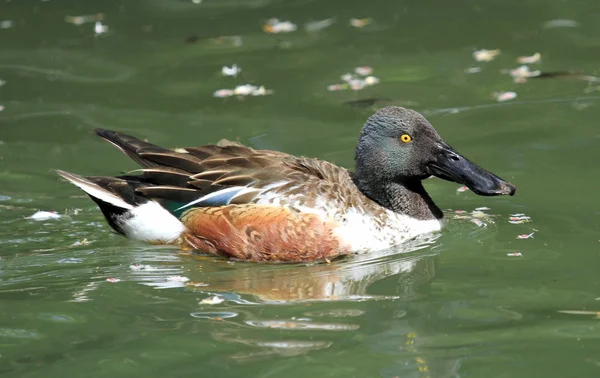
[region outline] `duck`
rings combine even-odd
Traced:
[[[483,196],[514,195],[517,187],[472,162],[448,145],[423,115],[413,110],[390,105],[377,111],[366,120],[358,137],[355,153],[355,167],[353,171],[318,158],[291,155],[280,151],[254,149],[240,143],[223,139],[216,144],[174,149],[164,148],[120,132],[95,128],[94,133],[134,160],[142,168],[117,176],[83,176],[56,169],[59,175],[85,192],[97,204],[111,229],[127,238],[151,244],[172,245],[181,249],[238,260],[257,262],[300,262],[329,261],[337,257],[393,248],[421,235],[441,231],[446,223],[443,212],[424,189],[422,181],[433,176],[466,186],[475,194]]]

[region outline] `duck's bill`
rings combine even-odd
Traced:
[[[437,160],[427,165],[431,174],[443,179],[465,185],[476,194],[484,196],[509,195],[515,195],[516,187],[492,173],[478,166],[456,152],[450,146],[444,145],[440,149],[436,155]]]

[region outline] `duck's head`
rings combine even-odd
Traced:
[[[482,196],[513,195],[516,190],[515,186],[475,164],[457,152],[445,142],[427,120],[419,112],[399,107],[387,107],[378,111],[367,120],[360,134],[356,153],[357,175],[374,177],[378,183],[394,182],[407,183],[422,180],[433,175],[443,179],[465,185],[475,193]]]

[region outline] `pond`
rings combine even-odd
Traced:
[[[3,377],[189,377],[533,377],[591,377],[600,375],[599,201],[594,197],[598,186],[600,85],[597,81],[600,40],[600,15],[595,1],[464,1],[253,0],[43,1],[5,1],[0,17],[0,324],[0,372]],[[389,105],[408,107],[423,113],[449,144],[474,161],[518,186],[515,197],[479,197],[455,184],[436,179],[426,180],[425,187],[450,220],[443,233],[420,238],[396,250],[350,257],[325,264],[268,265],[186,254],[173,247],[145,245],[114,234],[93,202],[54,173],[55,168],[86,175],[115,175],[137,168],[135,163],[90,133],[96,127],[120,130],[165,147],[196,146],[230,138],[255,147],[321,158],[352,169],[357,136],[364,121],[378,108]],[[360,67],[372,67],[370,84],[353,91],[341,77]],[[258,96],[228,96],[236,87],[247,84],[265,87]],[[517,58],[530,56],[529,79],[510,71],[522,65]],[[38,211],[56,211],[56,219],[37,220],[30,217]],[[472,53],[482,49],[500,51],[479,62]],[[222,75],[223,66],[242,68],[232,76]]]

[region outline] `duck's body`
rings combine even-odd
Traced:
[[[159,244],[171,244],[244,260],[261,261],[307,261],[328,259],[345,254],[390,248],[420,234],[438,231],[442,228],[442,213],[421,186],[422,174],[413,180],[409,177],[389,175],[394,169],[388,145],[385,155],[373,149],[373,132],[369,127],[377,129],[376,135],[387,127],[378,121],[405,115],[420,117],[416,121],[427,122],[417,113],[399,108],[386,108],[372,117],[363,130],[357,149],[357,169],[354,173],[323,160],[293,156],[275,151],[257,150],[225,140],[216,145],[171,150],[162,148],[121,133],[97,129],[96,134],[115,145],[143,167],[140,174],[115,177],[83,177],[62,171],[58,173],[85,191],[99,206],[111,227],[118,232],[132,239]],[[442,139],[431,129],[421,137]],[[506,194],[507,186],[498,192],[481,194]]]

